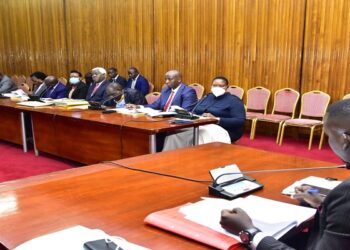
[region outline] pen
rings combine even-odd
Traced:
[[[319,189],[315,188],[310,188],[306,191],[310,194],[312,194],[319,193]]]

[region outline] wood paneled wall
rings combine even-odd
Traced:
[[[274,91],[283,87],[291,87],[304,92],[314,89],[319,89],[329,93],[335,101],[350,91],[349,57],[350,41],[350,3],[346,0],[127,0],[0,0],[0,71],[9,74],[23,74],[27,75],[36,70],[41,70],[53,75],[66,76],[69,69],[77,69],[85,72],[96,66],[108,67],[116,66],[124,77],[129,66],[134,66],[160,89],[164,81],[164,73],[170,69],[179,69],[183,74],[184,81],[188,83],[199,82],[209,91],[211,79],[217,75],[226,75],[232,83],[239,85],[246,89],[260,84]]]
[[[350,5],[350,1],[346,0],[307,0],[306,24],[303,61],[302,91],[305,92],[316,89],[324,91],[330,94],[333,102],[340,99],[347,93],[350,93]]]

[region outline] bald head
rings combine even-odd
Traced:
[[[172,89],[176,89],[180,84],[182,80],[182,76],[180,72],[177,70],[169,70],[165,75],[165,82],[168,87]]]
[[[350,98],[345,100],[339,101],[331,105],[330,105],[324,118],[324,129],[329,139],[329,144],[333,151],[342,159],[346,162],[350,163]]]
[[[44,81],[48,88],[55,86],[58,82],[58,81],[57,77],[53,76],[47,76]]]
[[[123,86],[121,84],[117,83],[111,83],[107,86],[106,91],[107,95],[113,97],[118,102],[123,94]]]

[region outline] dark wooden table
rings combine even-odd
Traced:
[[[0,184],[0,242],[10,249],[35,237],[76,225],[81,225],[91,228],[99,228],[111,235],[118,235],[138,244],[154,249],[208,249],[208,247],[195,242],[144,224],[143,220],[150,213],[156,211],[181,205],[190,202],[198,201],[202,196],[208,196],[207,184],[197,183],[150,174],[132,171],[106,164],[98,164]],[[232,145],[217,143],[212,143],[184,149],[140,156],[121,160],[115,162],[134,167],[171,174],[206,180],[210,179],[208,171],[217,167],[235,163],[243,170],[294,168],[325,166],[334,165],[330,163],[263,151]],[[260,182],[265,185],[264,189],[253,194],[260,196],[290,203],[295,203],[295,201],[281,194],[282,189],[296,180],[312,175],[323,177],[335,177],[343,180],[349,175],[346,169],[306,171],[283,173],[251,174]]]
[[[125,115],[116,113],[104,114],[101,111],[70,109],[51,106],[36,108],[32,108],[18,105],[12,101],[2,99],[0,102],[0,115],[6,119],[5,123],[0,125],[0,139],[9,141],[20,144],[21,140],[21,127],[25,126],[21,123],[20,114],[26,113],[30,114],[33,127],[33,134],[36,153],[41,151],[86,164],[93,164],[105,160],[113,160],[151,153],[155,153],[156,143],[156,135],[163,132],[171,132],[183,128],[192,127],[196,128],[201,125],[217,123],[215,119],[196,120],[193,124],[173,124],[169,123],[170,118],[153,118],[143,115]],[[6,134],[12,135],[10,139]],[[21,141],[26,141],[24,137]]]

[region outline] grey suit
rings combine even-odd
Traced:
[[[0,94],[4,93],[8,93],[12,91],[17,89],[17,87],[16,85],[8,76],[4,75],[3,76],[0,82]]]
[[[32,93],[33,97],[34,96],[42,97],[46,91],[47,89],[47,87],[45,83],[40,84],[39,86],[35,87]]]

